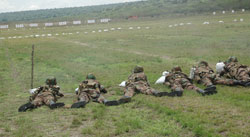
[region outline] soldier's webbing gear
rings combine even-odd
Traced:
[[[59,96],[61,97],[64,96],[61,92],[60,94],[60,87],[55,85],[53,86],[48,87],[50,86],[42,86],[38,87],[36,91],[35,91],[33,95],[30,96],[29,101],[32,102],[40,93],[45,92],[51,92],[52,93],[54,97]]]
[[[220,74],[223,75],[224,75],[229,78],[243,81],[244,82],[250,82],[250,68],[248,66],[240,64],[237,62],[232,62],[230,63],[226,63],[224,67],[224,71]]]

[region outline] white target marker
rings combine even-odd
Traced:
[[[211,24],[209,22],[205,22],[202,24],[206,25]]]

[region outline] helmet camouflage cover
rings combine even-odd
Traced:
[[[96,80],[96,77],[93,75],[95,74],[89,73],[86,78],[87,79],[91,79]]]
[[[180,66],[176,66],[174,67],[173,67],[171,71],[174,72],[182,72],[182,70]]]
[[[48,85],[56,85],[57,83],[56,78],[54,77],[51,77],[47,78],[45,83]]]
[[[134,70],[134,73],[139,73],[144,71],[143,67],[138,65],[134,68],[133,72]]]
[[[238,62],[237,57],[233,56],[230,56],[228,59],[227,63],[236,62]]]
[[[198,66],[206,66],[207,68],[208,64],[206,61],[202,61],[200,62],[199,62]]]

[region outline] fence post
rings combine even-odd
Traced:
[[[33,85],[34,73],[34,43],[32,46],[31,60],[31,89],[33,89]]]

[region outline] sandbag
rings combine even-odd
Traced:
[[[223,63],[225,62],[220,62],[216,64],[216,71],[217,73],[221,73],[224,69],[225,64]]]
[[[157,84],[163,84],[165,81],[166,76],[162,76],[154,83]]]
[[[76,88],[75,91],[76,94],[78,94],[78,92],[79,88]]]
[[[165,81],[165,77],[170,73],[168,71],[164,71],[163,73],[162,71],[162,76],[154,83],[156,84],[163,84]]]
[[[37,89],[38,88],[33,88],[35,89],[30,89],[29,92],[30,94],[34,94]]]
[[[125,87],[126,85],[126,81],[122,81],[124,82],[120,82],[122,83],[118,85],[121,87]]]

